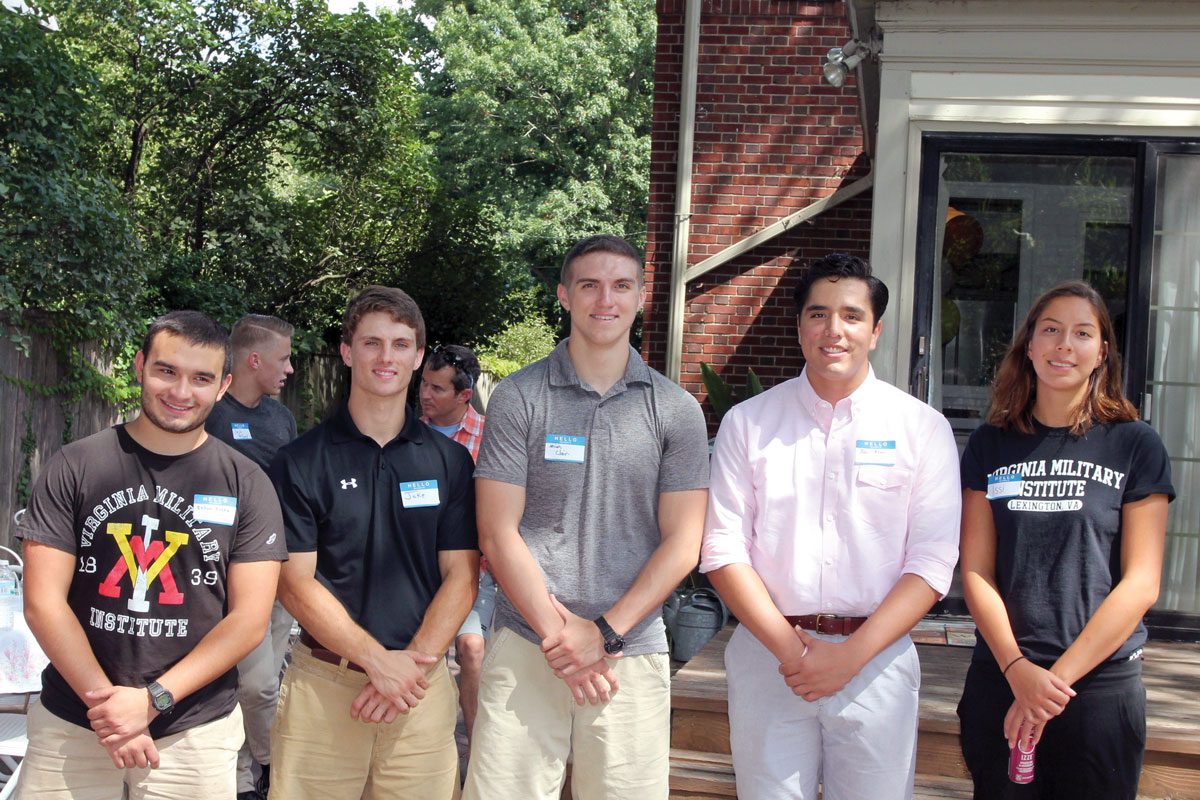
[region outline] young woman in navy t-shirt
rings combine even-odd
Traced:
[[[963,503],[961,561],[964,593],[980,635],[958,709],[964,758],[975,782],[975,798],[1027,797],[1098,800],[1135,797],[1145,742],[1145,692],[1141,679],[1141,649],[1147,634],[1141,618],[1158,597],[1169,501],[1174,497],[1167,454],[1159,438],[1124,397],[1112,323],[1100,295],[1085,283],[1071,281],[1046,292],[1035,302],[998,369],[987,423],[972,433],[962,461]],[[1033,783],[1019,785],[1008,780],[1010,749],[1019,741],[1037,743]]]

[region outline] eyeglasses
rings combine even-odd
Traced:
[[[462,356],[450,350],[441,344],[433,348],[432,355],[436,356],[448,366],[453,367],[455,370],[468,378],[469,384],[468,388],[473,388],[474,384],[474,377],[468,370],[466,366],[466,359]]]

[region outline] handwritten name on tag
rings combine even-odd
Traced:
[[[855,459],[855,465],[896,466],[896,440],[856,440]]]
[[[575,463],[583,463],[586,455],[586,437],[556,434],[548,434],[545,438],[545,460]]]
[[[228,526],[233,525],[236,518],[237,506],[237,497],[202,494],[195,494],[193,501],[193,517],[198,521],[213,524]]]
[[[988,475],[987,500],[1019,497],[1023,489],[1023,475],[1019,473],[1005,473]]]
[[[440,502],[438,480],[422,480],[424,481],[403,482],[399,484],[401,495],[402,506],[407,509],[438,506]]]

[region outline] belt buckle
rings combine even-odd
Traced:
[[[825,613],[818,613],[816,616],[815,627],[814,625],[815,632],[824,633],[821,628],[822,618],[828,618],[832,620],[839,619],[838,615]]]

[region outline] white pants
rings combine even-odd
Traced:
[[[913,796],[920,669],[915,647],[906,635],[871,660],[840,692],[810,703],[793,694],[778,671],[779,660],[744,627],[738,626],[725,652],[728,684],[731,740],[738,796],[742,800],[816,800],[819,783],[823,784],[824,800],[910,800]],[[846,637],[812,634],[826,641],[844,641]]]

